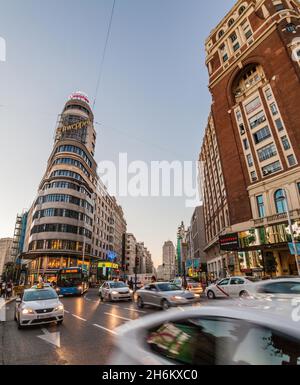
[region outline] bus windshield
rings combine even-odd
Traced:
[[[61,287],[72,287],[77,285],[81,285],[82,281],[82,273],[67,273],[61,272],[60,277],[59,275],[58,286]]]

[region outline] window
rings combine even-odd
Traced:
[[[234,43],[237,39],[237,34],[235,33],[233,33],[230,37],[232,43]]]
[[[224,279],[217,284],[220,286],[224,286],[229,284],[230,279],[229,278],[225,278],[227,279]]]
[[[277,161],[273,163],[266,166],[262,168],[263,174],[264,176],[277,172],[281,170],[281,165],[279,161]]]
[[[277,115],[278,114],[278,110],[276,104],[274,103],[273,102],[270,106],[271,111],[273,116]]]
[[[297,28],[295,24],[291,23],[289,24],[287,24],[286,29],[286,31],[291,33],[295,33],[297,32]]]
[[[244,33],[245,36],[247,40],[252,36],[252,31],[249,24],[250,23],[244,22],[242,26]]]
[[[231,18],[228,23],[228,27],[231,27],[234,23],[234,19],[232,18]]]
[[[271,137],[271,133],[268,126],[265,126],[265,127],[259,130],[254,134],[253,135],[255,143],[257,144],[265,140],[270,137]]]
[[[279,118],[275,120],[275,124],[277,129],[279,132],[284,130],[284,128],[282,122],[280,118]]]
[[[255,115],[251,118],[250,117],[249,122],[251,129],[252,129],[256,127],[265,121],[266,121],[266,117],[263,111],[260,111],[259,113]]]
[[[285,150],[289,150],[290,148],[290,144],[288,139],[287,136],[283,136],[281,139],[284,149]]]
[[[287,211],[287,207],[285,195],[285,191],[282,189],[280,189],[275,192],[274,197],[275,202],[276,210],[278,214],[286,213]]]
[[[251,178],[252,182],[258,181],[257,180],[257,175],[255,171],[252,171],[251,174]]]
[[[293,294],[295,295],[300,294],[300,283],[298,282],[293,281],[291,282],[282,282],[267,284],[261,286],[258,291],[260,293],[277,294]]]
[[[242,135],[245,134],[245,128],[243,123],[239,125],[240,130],[240,134]]]
[[[224,35],[224,31],[222,30],[220,31],[219,31],[218,35],[219,39]]]
[[[243,6],[239,9],[239,15],[242,15],[244,12],[246,8],[247,7]]]
[[[243,142],[244,148],[245,150],[249,149],[249,144],[248,139],[244,139]]]
[[[268,101],[272,99],[272,93],[270,88],[268,88],[267,90],[266,88],[265,94]]]
[[[253,158],[251,154],[248,154],[247,157],[247,162],[249,167],[252,167],[253,165]]]
[[[238,41],[237,43],[233,45],[233,50],[236,51],[240,48],[240,45]]]
[[[145,342],[154,354],[168,360],[173,364],[198,365],[300,365],[300,342],[298,338],[279,331],[240,319],[213,316],[209,317],[203,316],[169,320],[154,327],[146,332]]]
[[[275,8],[276,12],[278,12],[285,9],[284,5],[281,3],[277,4],[276,3]]]
[[[74,166],[79,168],[83,171],[85,175],[90,176],[90,174],[81,162],[78,161],[71,158],[58,158],[52,163],[55,165],[66,164]]]
[[[260,161],[263,161],[271,158],[277,155],[277,152],[276,147],[273,143],[271,144],[266,146],[262,148],[257,151],[258,155]]]
[[[81,148],[71,145],[61,145],[63,146],[59,146],[56,150],[56,153],[69,152],[74,153],[78,155],[83,158],[89,167],[92,167],[92,163],[87,155]]]
[[[228,61],[228,57],[229,59],[227,52],[224,56],[223,54],[223,62],[224,62]]]
[[[239,278],[231,278],[230,284],[233,285],[243,285],[245,282],[243,279]]]
[[[239,122],[242,118],[242,115],[240,111],[237,111],[236,113],[236,117]]]
[[[263,195],[260,195],[256,197],[257,203],[258,213],[260,218],[266,217],[265,216],[265,209]]]
[[[245,106],[246,113],[249,114],[251,113],[261,106],[261,102],[259,97],[257,97]]]
[[[291,167],[295,165],[296,165],[296,160],[294,155],[292,155],[294,154],[290,155],[287,157],[290,168]]]

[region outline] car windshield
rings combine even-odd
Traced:
[[[165,291],[163,292],[172,291],[180,290],[182,289],[178,286],[174,284],[170,283],[161,283],[163,284],[158,284],[157,286],[160,292],[161,291]]]
[[[51,289],[47,290],[34,290],[25,292],[23,297],[23,301],[27,302],[34,301],[44,300],[57,299],[58,297],[57,293],[53,290]]]
[[[113,288],[121,288],[128,287],[123,283],[125,282],[112,282],[111,284],[110,282],[110,287]]]
[[[62,273],[59,280],[58,285],[60,287],[73,287],[77,285],[81,285],[82,283],[82,274],[80,273]]]

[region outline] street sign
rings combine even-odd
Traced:
[[[224,236],[220,236],[219,239],[220,249],[226,251],[231,251],[238,250],[239,248],[239,238],[238,233],[231,233],[233,234],[228,234]]]
[[[289,243],[288,245],[289,245],[290,252],[293,256],[294,255],[296,254],[295,252],[295,248],[293,243]],[[300,257],[300,243],[298,242],[296,244],[297,256],[298,254]]]

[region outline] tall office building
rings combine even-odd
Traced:
[[[300,10],[298,1],[286,0],[240,0],[211,32],[206,42],[206,61],[209,73],[209,88],[213,99],[209,121],[200,157],[204,162],[204,190],[206,233],[206,251],[209,257],[209,269],[217,275],[232,273],[289,275],[297,273],[297,266],[288,244],[291,240],[288,224],[288,210],[292,221],[293,231],[297,234],[300,221],[300,111],[299,107],[300,93]]]
[[[0,239],[0,277],[4,272],[6,263],[11,262],[12,249],[13,243],[13,239],[11,238],[4,238]]]
[[[107,271],[121,264],[122,238],[122,232],[126,233],[126,224],[122,210],[114,198],[108,194],[97,174],[97,164],[94,158],[96,139],[96,133],[94,127],[94,116],[87,96],[79,91],[70,96],[63,109],[57,125],[53,149],[48,161],[47,168],[38,189],[38,194],[28,214],[25,241],[25,245],[23,258],[30,260],[29,269],[29,281],[35,281],[39,275],[44,275],[50,280],[55,280],[58,268],[84,265],[90,272],[92,279],[96,280],[98,276],[107,275]],[[98,264],[102,260],[101,268],[104,270],[99,273]]]

